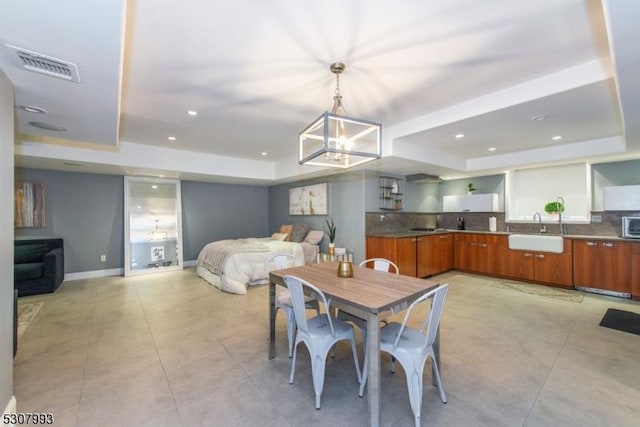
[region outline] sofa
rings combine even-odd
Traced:
[[[14,288],[18,290],[18,296],[20,297],[54,292],[60,285],[64,278],[64,256],[63,239],[53,238],[49,239],[27,239],[14,241]]]

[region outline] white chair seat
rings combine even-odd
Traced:
[[[397,351],[401,351],[417,349],[424,346],[425,337],[423,333],[415,329],[405,328],[404,332],[399,340]],[[402,323],[392,322],[382,328],[380,334],[381,349],[386,345],[393,346],[396,337],[402,326]]]
[[[282,307],[285,306],[292,307],[291,299],[290,295],[288,291],[281,291],[277,298],[276,303],[278,305]],[[312,303],[314,302],[317,303],[316,299],[309,296],[305,296],[305,304]]]
[[[313,337],[325,337],[331,334],[329,322],[325,313],[317,316],[307,319],[309,330],[309,335]],[[353,332],[353,327],[347,323],[339,319],[333,318],[332,321],[336,336],[342,336]]]

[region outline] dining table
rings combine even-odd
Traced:
[[[369,425],[375,427],[380,425],[381,395],[380,322],[390,314],[391,308],[407,305],[425,293],[440,285],[435,281],[381,271],[353,265],[353,277],[339,277],[338,272],[338,262],[323,262],[273,271],[269,273],[269,325],[270,330],[269,359],[275,358],[275,344],[276,286],[286,286],[283,276],[292,275],[307,281],[319,288],[330,301],[330,306],[367,320],[367,342],[369,365],[367,388]],[[441,366],[439,358],[439,330],[434,348],[437,365]]]

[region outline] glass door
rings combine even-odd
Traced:
[[[181,202],[180,181],[167,179],[155,178],[125,177],[125,275],[145,274],[179,269],[183,269],[182,246]]]

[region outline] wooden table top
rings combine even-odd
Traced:
[[[307,281],[321,289],[326,295],[334,301],[341,301],[373,313],[380,313],[399,303],[411,300],[439,284],[435,281],[379,271],[354,265],[352,278],[342,278],[337,275],[338,262],[327,262],[325,263],[313,264],[270,272],[270,279],[272,283],[284,285],[283,276],[288,275],[296,276]]]

